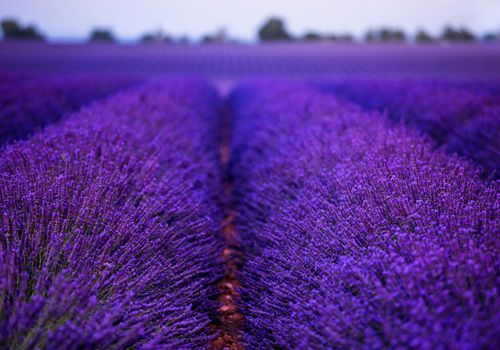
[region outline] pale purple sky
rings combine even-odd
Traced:
[[[500,30],[500,0],[97,0],[0,0],[0,19],[9,16],[17,18],[24,23],[36,24],[45,34],[54,39],[85,38],[92,27],[108,27],[121,39],[135,39],[142,33],[159,29],[176,36],[186,35],[196,39],[207,33],[211,33],[222,27],[228,31],[230,36],[250,41],[254,40],[257,27],[269,16],[278,15],[285,19],[291,33],[298,35],[310,30],[316,30],[322,33],[337,32],[350,32],[359,37],[366,29],[384,26],[399,27],[412,34],[417,28],[425,28],[434,34],[438,33],[444,25],[464,25],[478,33]]]

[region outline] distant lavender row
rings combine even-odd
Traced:
[[[13,72],[6,70],[4,70],[0,69],[0,85],[8,84],[17,82],[21,80],[25,81],[29,79],[32,79],[36,77],[40,77],[40,75],[38,74],[26,72]]]
[[[279,348],[322,349],[408,349],[467,349],[492,348],[500,335],[499,260],[498,212],[500,206],[498,182],[483,182],[476,171],[460,159],[437,150],[412,131],[390,123],[380,115],[366,113],[357,107],[307,88],[284,83],[256,83],[239,87],[230,100],[235,113],[231,172],[234,180],[237,227],[247,259],[242,271],[242,310],[246,317],[245,338],[249,349]]]
[[[500,92],[499,85],[494,83],[487,84],[473,83],[441,83],[392,81],[352,81],[331,85],[326,89],[331,89],[336,93],[360,104],[365,108],[381,110],[387,110],[389,117],[394,120],[406,123],[428,134],[440,144],[446,144],[451,151],[457,152],[482,165],[488,175],[495,171],[496,176],[500,176]]]
[[[215,283],[224,271],[220,259],[219,226],[222,221],[218,195],[222,192],[218,153],[219,105],[215,92],[201,82],[179,80],[145,87],[118,95],[81,111],[29,139],[6,147],[0,157],[0,343],[3,349],[123,349],[206,348],[212,338],[208,323],[215,312]]]
[[[58,120],[68,113],[75,111],[81,107],[120,89],[133,85],[136,81],[132,79],[100,76],[76,77],[53,76],[45,77],[38,76],[31,78],[27,75],[19,74],[17,80],[15,74],[4,73],[0,77],[0,145],[4,144],[9,141],[25,137],[42,127]]]
[[[0,65],[4,70],[48,73],[123,74],[145,77],[156,77],[164,75],[200,75],[207,78],[238,79],[242,77],[269,76],[291,77],[304,79],[315,78],[395,78],[488,79],[500,79],[500,45],[400,45],[396,44],[354,45],[316,43],[282,43],[258,45],[117,45],[88,44],[84,45],[21,43],[0,43]]]

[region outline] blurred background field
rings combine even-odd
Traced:
[[[362,0],[348,1],[329,1],[317,0],[306,3],[295,1],[242,1],[236,4],[223,0],[205,3],[188,0],[181,2],[148,0],[140,3],[132,1],[85,2],[79,0],[68,3],[51,0],[43,3],[31,0],[13,2],[1,1],[0,12],[3,40],[0,46],[0,70],[6,72],[37,74],[103,74],[124,75],[149,79],[175,75],[202,76],[220,84],[251,77],[273,77],[315,80],[362,78],[488,80],[500,78],[500,2],[494,0],[468,1],[414,1],[400,2],[385,0],[374,3]]]
[[[301,79],[364,78],[455,79],[500,79],[500,45],[459,44],[449,45],[412,45],[397,43],[364,44],[304,43],[270,43],[255,45],[224,44],[200,45],[78,44],[6,43],[0,44],[0,68],[17,73],[23,72],[59,74],[96,74],[100,73],[126,75],[147,78],[156,78],[169,75],[196,75],[219,81],[264,76]]]

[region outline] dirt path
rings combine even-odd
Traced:
[[[218,282],[218,287],[221,293],[218,299],[220,304],[218,321],[214,326],[220,335],[213,344],[213,349],[219,349],[242,350],[244,348],[241,342],[241,331],[244,321],[244,317],[238,309],[237,302],[239,298],[238,289],[240,286],[237,276],[238,271],[243,261],[243,255],[239,248],[237,241],[237,233],[235,227],[236,214],[232,208],[231,203],[231,199],[233,188],[232,180],[229,176],[228,171],[230,156],[230,109],[226,107],[223,112],[224,116],[221,148],[220,152],[222,165],[225,171],[224,188],[224,220],[222,230],[224,241],[223,257],[226,262],[227,273],[222,280]]]

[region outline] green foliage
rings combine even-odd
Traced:
[[[35,27],[31,25],[25,26],[20,25],[15,19],[5,19],[1,21],[1,25],[3,36],[5,40],[21,40],[40,41],[44,41],[44,37]]]
[[[204,35],[201,39],[201,43],[206,44],[220,43],[224,43],[229,41],[228,35],[225,29],[221,28],[212,34],[208,34]]]
[[[170,43],[173,41],[171,36],[166,35],[160,30],[158,30],[153,32],[148,32],[142,35],[140,39],[140,42],[145,43]]]
[[[428,33],[424,30],[419,30],[416,35],[415,37],[415,41],[419,43],[430,43],[435,41],[435,39]]]
[[[273,17],[273,18],[268,19],[258,32],[259,38],[262,41],[284,41],[291,40],[291,35],[287,31],[284,23],[281,19]]]
[[[441,40],[447,42],[471,42],[475,41],[476,37],[475,36],[472,32],[465,28],[461,28],[445,27],[442,34],[441,35]]]
[[[323,39],[323,37],[319,34],[315,32],[309,32],[305,34],[302,39],[306,41],[318,41]]]
[[[350,43],[354,42],[354,37],[350,34],[333,34],[328,36],[327,35],[327,40],[334,42],[343,43]]]
[[[500,32],[496,33],[491,32],[483,35],[482,40],[482,41],[487,42],[496,42],[500,41]]]
[[[109,30],[108,29],[96,28],[90,33],[89,40],[91,42],[97,42],[110,43],[115,41],[115,39],[113,33]]]
[[[406,42],[406,35],[402,30],[389,28],[380,28],[382,29],[370,30],[365,34],[365,42]]]

